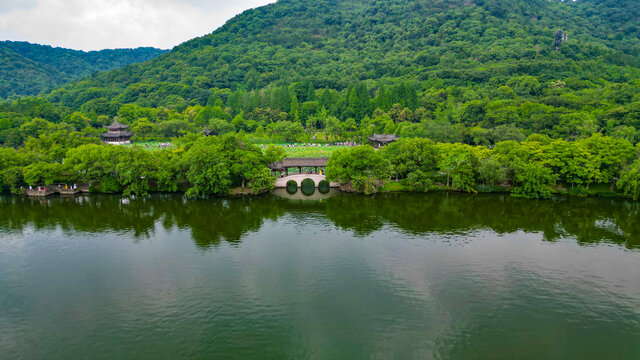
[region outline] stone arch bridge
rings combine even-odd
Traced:
[[[288,181],[294,181],[300,188],[302,183],[305,179],[311,179],[317,188],[321,181],[327,180],[324,171],[328,162],[329,158],[286,158],[281,161],[270,164],[269,167],[276,176],[277,180],[275,184],[276,188],[286,188]],[[330,187],[338,187],[339,185],[335,183],[330,183]],[[289,173],[292,169],[298,171],[294,173]]]
[[[311,179],[314,183],[317,188],[321,181],[326,181],[326,176],[322,174],[293,174],[291,175],[277,178],[275,185],[276,188],[286,188],[288,183],[293,180],[297,185],[298,188],[300,188],[303,181],[307,179]],[[330,187],[340,187],[337,183],[330,182]]]

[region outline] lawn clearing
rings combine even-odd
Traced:
[[[308,146],[306,145],[292,146],[292,144],[274,144],[275,146],[282,147],[285,151],[285,157],[290,158],[326,157],[330,157],[335,150],[349,147],[347,146],[338,146],[334,145],[328,146],[321,145],[317,146]],[[160,145],[170,144],[169,142],[151,141],[146,142],[136,142],[125,146],[129,147],[136,146],[149,150],[158,150],[166,147]],[[265,144],[263,149],[267,147]]]
[[[284,147],[285,153],[285,157],[290,158],[298,158],[321,157],[330,157],[333,152],[339,149],[343,148],[347,148],[349,146],[304,146],[288,147]],[[281,145],[275,145],[278,146],[283,146]]]

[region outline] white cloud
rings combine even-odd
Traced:
[[[38,0],[28,6],[14,7],[0,14],[0,35],[8,36],[5,40],[21,40],[75,49],[90,50],[109,48],[126,48],[142,46],[152,46],[162,48],[170,48],[192,38],[210,33],[236,14],[244,10],[274,2],[270,0],[242,0],[238,1],[216,0],[205,1],[201,0]]]

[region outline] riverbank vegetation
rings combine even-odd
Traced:
[[[640,146],[635,147],[626,140],[595,134],[588,138],[575,141],[556,140],[544,135],[533,135],[521,142],[505,141],[490,147],[455,143],[437,143],[425,138],[403,138],[379,151],[368,145],[337,148],[332,153],[326,171],[328,179],[344,184],[346,190],[371,194],[379,191],[402,190],[421,192],[444,190],[467,192],[510,192],[513,196],[529,198],[548,198],[555,193],[566,193],[577,196],[596,195],[624,195],[637,199],[640,195]],[[0,148],[0,187],[18,192],[23,187],[57,184],[91,184],[91,191],[103,193],[123,193],[127,195],[143,195],[152,192],[183,192],[192,197],[229,194],[235,188],[247,189],[242,192],[257,194],[273,189],[275,179],[267,165],[284,157],[286,152],[282,146],[268,146],[263,149],[246,141],[244,137],[233,134],[207,137],[193,133],[175,140],[171,148],[151,150],[138,146],[127,147],[104,145],[79,133],[59,131],[53,134],[30,138],[21,149]]]
[[[639,148],[626,141],[597,134],[585,139],[571,142],[542,135],[532,135],[524,142],[509,141],[501,142],[490,148],[457,143],[435,143],[428,139],[401,139],[377,152],[368,146],[337,150],[330,159],[326,173],[330,180],[349,184],[349,189],[360,192],[374,193],[380,190],[406,190],[422,192],[437,190],[449,190],[473,193],[484,192],[509,191],[513,196],[529,198],[549,198],[555,192],[580,196],[596,194],[592,189],[594,185],[600,195],[614,195],[616,190],[637,200],[640,194],[640,171]],[[390,177],[402,185],[388,185]]]
[[[127,195],[147,195],[150,191],[169,192],[183,191],[189,197],[199,197],[228,194],[231,189],[236,187],[245,188],[255,194],[273,189],[274,180],[267,165],[283,156],[282,149],[270,148],[264,151],[234,135],[218,137],[189,136],[181,138],[175,148],[150,151],[140,147],[125,147],[99,144],[82,137],[76,133],[71,133],[61,141],[51,141],[48,136],[31,139],[24,148],[17,150],[4,148],[0,150],[0,186],[18,193],[22,187],[58,184],[90,184],[91,192],[106,193],[123,193]]]

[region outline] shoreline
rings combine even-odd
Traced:
[[[412,190],[403,185],[398,182],[393,181],[387,183],[380,188],[378,192],[371,194],[366,194],[363,192],[351,191],[347,191],[341,188],[333,188],[340,194],[345,194],[364,195],[374,197],[375,195],[404,193],[411,194],[446,193],[452,193],[468,195],[488,194],[505,195],[515,198],[534,200],[551,200],[555,197],[572,198],[605,198],[625,200],[633,200],[632,197],[610,189],[606,190],[600,189],[581,189],[580,193],[572,194],[571,189],[567,189],[563,187],[557,187],[553,189],[551,198],[528,199],[523,197],[513,196],[509,188],[493,186],[489,189],[485,186],[478,185],[479,189],[474,189],[474,192],[467,192],[454,190],[443,185],[434,185],[427,191],[418,191]],[[49,191],[42,195],[28,195],[26,189],[22,189],[22,193],[11,190],[0,191],[0,195],[6,195],[36,199],[44,199],[56,197],[70,198],[85,195],[119,195],[123,197],[133,198],[144,197],[157,194],[172,194],[185,196],[187,199],[194,200],[210,198],[239,197],[256,197],[266,195],[273,195],[278,190],[284,190],[279,188],[254,194],[249,188],[235,188],[229,190],[228,194],[220,194],[202,198],[190,198],[186,197],[186,192],[182,191],[167,192],[165,191],[151,191],[145,196],[124,195],[124,192],[105,193],[101,192],[93,192],[88,189],[83,189],[73,193],[63,193],[59,191]],[[294,196],[299,192],[290,195]],[[319,192],[316,188],[314,192]]]

